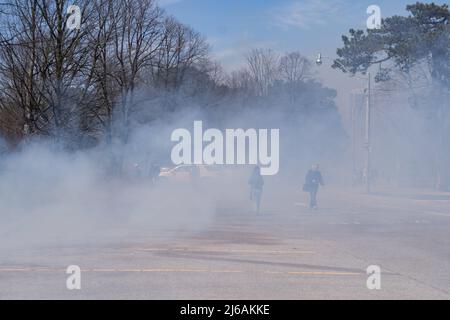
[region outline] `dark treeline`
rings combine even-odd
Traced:
[[[14,0],[5,2],[1,5],[0,48],[0,134],[13,144],[31,136],[45,136],[65,143],[71,148],[83,148],[96,145],[100,141],[110,141],[116,138],[126,144],[133,127],[144,124],[150,124],[184,108],[194,106],[208,117],[218,121],[251,110],[263,114],[269,110],[275,111],[296,126],[302,121],[316,117],[324,119],[323,130],[331,141],[344,137],[334,99],[337,92],[324,87],[311,76],[310,62],[297,52],[280,55],[268,49],[256,49],[248,53],[245,67],[231,74],[224,73],[219,65],[210,58],[210,47],[201,34],[179,22],[159,8],[154,0],[91,0],[78,2],[82,16],[80,29],[68,30],[66,8],[72,4],[65,0]]]
[[[205,62],[209,48],[200,34],[167,15],[151,0],[138,1],[130,0],[117,1],[109,0],[82,1],[78,3],[82,16],[80,29],[70,30],[66,27],[68,0],[15,0],[3,5],[0,45],[1,129],[6,136],[15,139],[36,134],[85,142],[86,137],[96,137],[101,133],[110,139],[116,124],[120,130],[122,138],[126,139],[134,106],[140,102],[135,100],[137,90],[144,86],[166,89],[179,87],[191,69],[209,68]],[[116,118],[121,120],[118,124],[113,123]]]

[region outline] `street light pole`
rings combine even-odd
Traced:
[[[365,125],[365,137],[366,159],[365,168],[364,172],[365,176],[366,192],[369,193],[371,192],[371,176],[370,178],[371,170],[371,74],[372,73],[368,72],[367,83],[367,95]],[[319,66],[322,66],[322,61],[324,57],[319,53],[315,63]],[[344,71],[348,72],[344,65],[339,63],[340,66]]]
[[[371,192],[371,175],[370,177],[371,171],[371,75],[369,71],[368,76],[367,98],[366,109],[365,141],[366,153],[366,164],[365,169],[366,181],[366,192],[369,193]]]

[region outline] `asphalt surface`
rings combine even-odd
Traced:
[[[450,194],[414,190],[389,192],[385,190],[367,196],[357,190],[334,188],[325,188],[319,195],[320,209],[312,211],[307,208],[305,194],[293,189],[289,192],[265,192],[261,216],[256,216],[245,202],[218,209],[207,224],[196,230],[177,228],[151,229],[134,237],[133,232],[101,241],[75,244],[58,244],[29,246],[3,251],[0,256],[0,299],[416,299],[450,299]],[[66,285],[66,267],[77,264],[81,269],[81,290],[67,290]],[[381,267],[381,290],[368,290],[366,283],[368,277],[366,270],[371,264]]]

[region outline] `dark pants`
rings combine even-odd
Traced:
[[[261,201],[262,189],[252,188],[250,196],[250,199],[254,202],[255,206],[255,210],[258,215],[260,212],[260,205]]]
[[[318,187],[311,187],[309,191],[310,195],[310,208],[313,208],[317,206],[317,197]]]

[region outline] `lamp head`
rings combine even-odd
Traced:
[[[323,62],[321,53],[319,53],[317,58],[316,60],[316,64],[317,66],[321,66]]]

